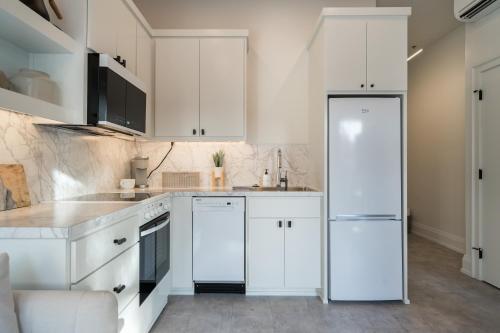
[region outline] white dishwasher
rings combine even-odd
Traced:
[[[245,198],[241,197],[193,197],[193,279],[195,286],[195,293],[245,293]]]

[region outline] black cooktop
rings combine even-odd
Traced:
[[[137,202],[162,194],[161,192],[141,192],[137,193],[133,192],[127,192],[123,193],[103,193],[91,194],[70,198],[62,199],[58,201],[78,201],[97,202],[101,201],[105,202],[107,201],[114,202],[112,201],[118,202],[122,201]]]

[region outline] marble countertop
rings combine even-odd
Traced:
[[[105,227],[122,218],[139,211],[143,205],[147,205],[151,201],[159,199],[163,196],[177,197],[194,196],[245,196],[249,197],[304,196],[323,196],[322,192],[311,191],[303,192],[281,191],[235,191],[230,188],[219,189],[201,188],[179,189],[150,188],[146,189],[122,190],[109,191],[108,193],[139,193],[150,192],[161,193],[161,196],[157,196],[138,202],[128,201],[122,202],[110,201],[106,202],[62,201],[45,202],[34,206],[0,212],[0,239],[19,239],[28,238],[41,239],[76,238]]]

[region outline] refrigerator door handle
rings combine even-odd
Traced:
[[[337,215],[336,218],[337,221],[342,221],[357,220],[355,221],[364,220],[385,220],[383,221],[392,220],[396,220],[396,215],[394,214],[350,214],[346,215]]]

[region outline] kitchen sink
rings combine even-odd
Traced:
[[[284,191],[291,192],[315,192],[317,191],[309,187],[293,186],[286,189],[279,187],[271,187],[249,186],[234,186],[232,191],[237,191],[246,192],[250,191],[261,192],[286,192]]]

